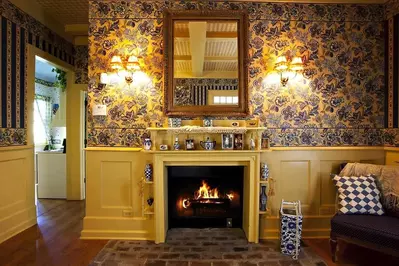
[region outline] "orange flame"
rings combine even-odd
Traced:
[[[213,189],[211,189],[209,185],[204,181],[202,181],[202,185],[194,194],[195,199],[199,199],[202,198],[206,199],[213,198],[219,198],[219,193],[217,188]]]
[[[202,199],[215,199],[222,198],[219,196],[219,192],[217,188],[212,189],[205,181],[202,181],[202,185],[198,190],[194,192],[194,198],[195,200]],[[187,198],[182,200],[182,207],[186,209],[187,208],[191,205],[190,201],[191,200]],[[226,198],[227,198],[231,201],[234,197],[233,193],[229,194],[226,194]]]

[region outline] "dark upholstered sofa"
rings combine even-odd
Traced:
[[[383,205],[388,204],[386,210],[386,215],[379,216],[373,215],[336,214],[331,220],[331,226],[330,243],[332,256],[332,260],[336,262],[336,254],[338,239],[368,248],[380,251],[395,256],[399,256],[399,219],[397,212],[392,215],[392,211],[396,211],[398,206],[397,195],[397,182],[399,179],[399,168],[393,168],[385,169],[389,166],[380,166],[364,164],[357,164],[355,168],[354,164],[347,166],[341,171],[340,176],[356,176],[372,174],[379,179],[386,178],[385,183],[388,181],[389,188],[387,186],[380,188],[382,196]],[[396,195],[396,199],[392,200],[392,195]],[[392,202],[383,202],[386,201],[391,200]]]

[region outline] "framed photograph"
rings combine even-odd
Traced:
[[[243,134],[235,134],[234,137],[234,149],[237,150],[243,150],[244,145],[243,144]]]
[[[264,137],[262,137],[261,142],[261,149],[264,150],[269,149],[269,139]]]
[[[185,142],[186,146],[186,150],[195,150],[195,148],[194,139],[186,139]]]
[[[222,149],[233,149],[234,147],[234,134],[222,134]]]

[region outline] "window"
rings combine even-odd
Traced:
[[[48,144],[49,137],[50,133],[51,113],[51,98],[49,97],[39,95],[35,95],[34,110],[34,143],[39,145]]]

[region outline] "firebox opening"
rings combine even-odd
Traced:
[[[229,227],[242,228],[244,166],[170,166],[168,169],[168,210],[169,228],[183,227],[184,228],[205,228],[212,227],[216,228]]]

